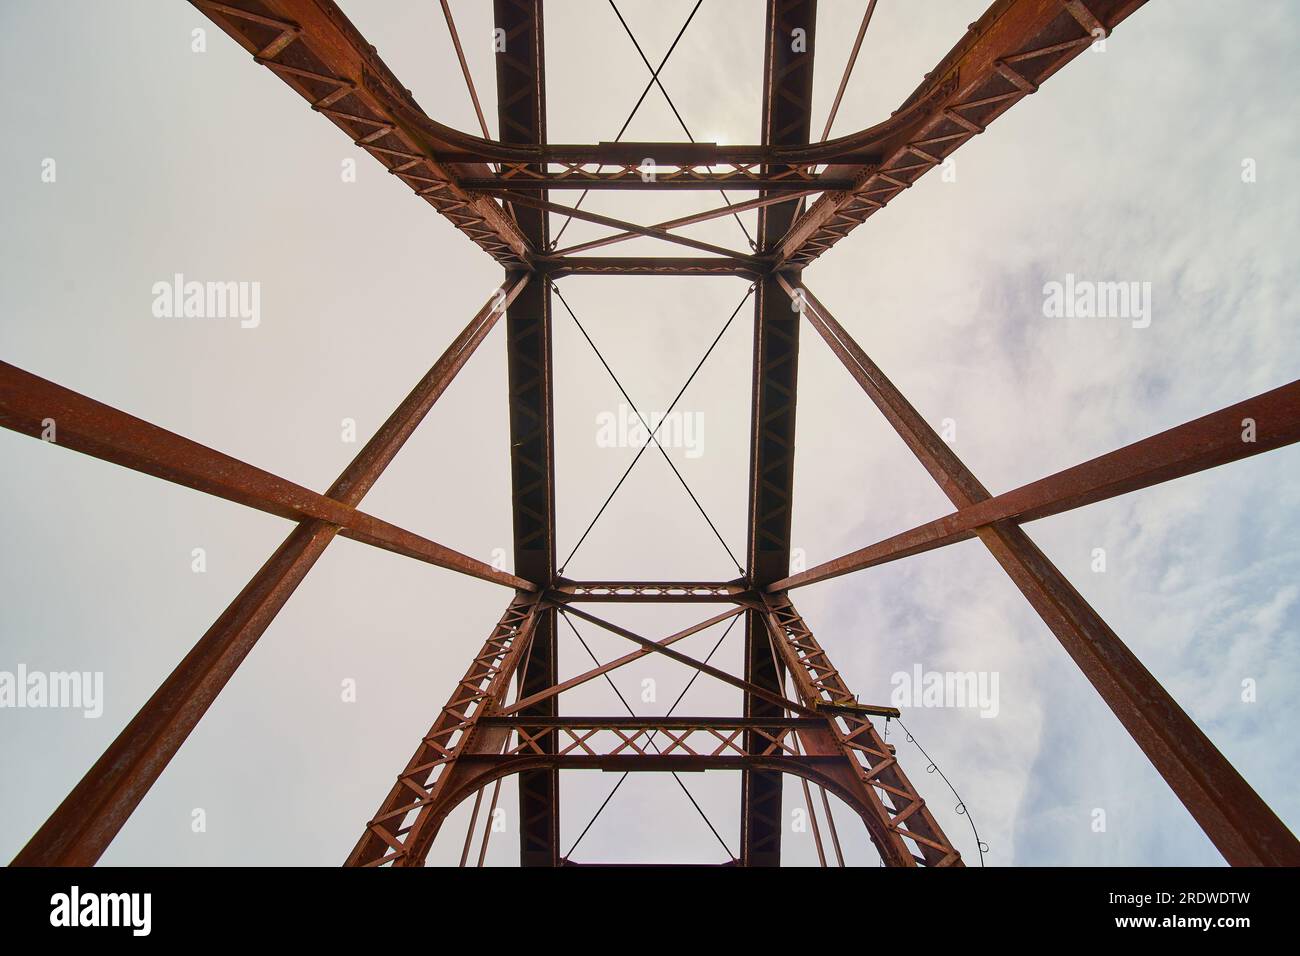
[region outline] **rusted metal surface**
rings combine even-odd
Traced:
[[[666,231],[734,215],[743,212],[815,194],[815,189],[802,193],[783,193],[732,203],[728,205],[655,224],[649,227],[638,227],[634,230],[626,230],[609,236],[556,250],[547,258],[568,256],[632,239],[643,234],[642,228]],[[757,257],[737,256],[743,260]]]
[[[860,791],[857,805],[883,861],[893,866],[963,866],[960,854],[951,844],[868,717],[863,715],[839,712],[828,718],[820,730],[800,731],[799,740],[806,755],[840,757],[827,772],[843,777],[843,789]],[[802,701],[816,714],[815,704],[853,698],[843,679],[786,595],[768,595],[761,620]]]
[[[818,175],[812,166],[796,166],[777,174],[763,174],[755,164],[728,169],[656,166],[651,176],[639,163],[594,170],[579,169],[530,175],[521,170],[509,169],[496,176],[464,178],[459,185],[468,192],[498,194],[502,191],[562,190],[662,190],[685,191],[725,189],[801,193],[852,188],[854,180],[846,178]]]
[[[876,6],[877,0],[869,0],[858,33],[844,69],[834,98],[826,120],[821,140],[824,143],[828,138],[850,78]]]
[[[907,115],[923,114],[923,120],[898,131],[889,141],[878,139],[874,145],[885,155],[882,163],[859,174],[852,187],[827,193],[804,213],[780,243],[778,262],[804,265],[816,258],[959,148],[1091,45],[1096,38],[1080,20],[1080,11],[1087,9],[1107,34],[1146,0],[1090,0],[1069,5],[1053,0],[997,0],[926,78],[897,112]],[[832,162],[823,175],[833,179],[841,169]]]
[[[551,582],[556,574],[555,528],[553,371],[552,358],[552,304],[550,284],[542,277],[516,303],[507,316],[507,345],[513,540],[516,571],[532,580]],[[526,149],[536,149],[546,142],[546,113],[543,3],[539,0],[493,0],[494,24],[504,38],[504,51],[496,53],[497,113],[502,142]],[[559,858],[559,774],[545,770],[522,773],[519,780],[520,858],[524,866],[555,866]],[[519,674],[520,694],[530,694],[555,684],[558,666],[555,611],[547,609],[538,622],[531,651]],[[549,226],[547,212],[514,200],[508,206],[534,251],[549,248]],[[554,715],[556,699],[548,698],[534,705],[527,712],[542,717]],[[541,171],[540,166],[521,165],[519,171],[530,176]],[[548,200],[544,191],[535,198],[543,205]]]
[[[997,496],[979,500],[948,515],[775,582],[774,589],[792,589],[917,554],[974,537],[982,529],[1008,522],[1019,524],[1080,507],[1300,441],[1300,380],[1189,422]],[[1258,423],[1257,442],[1242,441],[1242,422],[1248,418]]]
[[[743,580],[727,582],[705,582],[571,581],[560,579],[547,593],[556,600],[568,603],[607,603],[612,602],[639,603],[705,603],[732,602],[753,594]]]
[[[505,191],[498,194],[510,204],[564,215],[581,220],[611,227],[633,235],[648,237],[727,257],[743,260],[757,267],[758,262],[746,254],[705,242],[673,234],[666,229],[653,226],[641,226],[627,221],[582,210],[575,207],[537,199],[528,195]]]
[[[57,444],[150,475],[294,521],[318,520],[336,526],[344,536],[434,565],[513,588],[535,588],[532,583],[332,499],[27,372],[0,361],[0,426],[39,438],[48,419],[57,422]]]
[[[770,273],[756,283],[747,526],[747,577],[759,589],[788,573],[793,482],[799,319],[778,290]],[[817,13],[816,0],[768,0],[766,7],[761,133],[764,146],[806,147],[810,138]],[[781,776],[746,772],[742,777],[741,812],[741,860],[747,865],[779,865],[783,825]],[[747,680],[770,691],[781,689],[781,676],[769,639],[753,613],[746,620],[745,673]],[[803,200],[792,200],[758,209],[758,252],[767,255],[791,224]],[[743,702],[746,716],[775,715],[781,712],[752,693]],[[764,176],[785,177],[796,167],[773,164],[762,167]]]
[[[519,774],[521,863],[580,866],[560,853],[559,771],[739,770],[742,783],[740,864],[780,863],[783,773],[819,788],[838,859],[844,861],[824,793],[832,791],[860,815],[884,863],[956,867],[962,861],[871,722],[873,708],[847,704],[852,696],[785,591],[967,538],[980,537],[1230,864],[1300,864],[1300,844],[1025,533],[1020,524],[1294,442],[1300,437],[1300,382],[1293,383],[998,496],[992,497],[818,300],[799,287],[801,269],[1140,7],[1144,0],[996,0],[888,120],[835,139],[826,139],[876,2],[870,1],[820,143],[810,143],[816,0],[767,0],[761,143],[547,143],[542,0],[493,0],[494,23],[507,38],[495,61],[499,139],[492,141],[445,0],[442,5],[483,136],[453,130],[426,115],[333,0],[190,0],[225,32],[507,269],[507,279],[324,496],[15,368],[0,363],[0,425],[38,436],[53,417],[61,445],[295,521],[295,529],[20,854],[15,863],[93,863],[336,534],[511,587],[516,595],[349,857],[350,865],[420,865],[451,808],[493,784],[493,807],[504,776]],[[757,283],[746,573],[736,582],[569,581],[556,573],[550,280],[573,275],[730,276]],[[791,304],[798,291],[806,317],[955,505],[954,513],[799,574],[788,573],[800,314]],[[504,311],[506,320],[515,573],[511,575],[357,510],[362,498]],[[743,715],[715,717],[559,717],[563,692],[656,653],[743,691]],[[755,190],[753,199],[649,225],[591,213],[548,199],[549,189],[720,189]],[[577,608],[586,602],[723,603],[729,610],[655,642]],[[556,622],[560,612],[584,619],[638,644],[637,649],[561,682],[557,676]],[[676,651],[670,645],[743,613],[746,623],[743,679]],[[748,210],[759,211],[758,242],[750,254],[677,235],[673,230]],[[651,237],[708,253],[697,257],[597,257],[578,255],[637,237]],[[547,215],[553,211],[615,230],[556,252],[550,247]],[[1254,441],[1240,440],[1245,417],[1255,420]]]
[[[555,278],[570,275],[703,276],[731,276],[749,279],[758,278],[763,272],[753,267],[747,260],[713,257],[690,258],[686,257],[600,257],[567,256],[550,260],[538,260],[538,269]]]
[[[494,175],[485,163],[445,164],[432,158],[433,150],[423,137],[414,137],[408,128],[413,118],[424,115],[411,96],[332,0],[191,0],[194,6],[217,25],[348,136],[494,258],[508,267],[525,265],[530,251],[527,241],[501,207],[488,197],[471,195],[458,184],[461,179]]]
[[[442,822],[456,805],[507,775],[581,769],[626,772],[738,770],[759,779],[791,773],[836,794],[863,818],[885,861],[895,865],[961,865],[960,856],[949,844],[866,716],[854,713],[818,713],[817,706],[848,697],[848,690],[785,597],[766,597],[762,612],[731,610],[656,642],[571,608],[568,612],[642,645],[642,649],[545,690],[550,698],[649,653],[661,653],[776,705],[774,713],[736,717],[544,716],[520,713],[536,703],[528,698],[504,701],[511,676],[527,658],[537,623],[546,612],[545,599],[520,593],[516,597],[403,772],[347,863],[358,866],[420,866]],[[757,615],[758,626],[793,671],[801,702],[784,699],[669,649],[668,645],[740,613]]]
[[[96,862],[338,531],[340,526],[314,517],[302,520],[16,857],[15,865],[90,865]],[[328,499],[345,508],[358,504],[499,318],[501,311],[529,281],[524,276],[511,278],[486,303],[334,483]],[[43,416],[55,416],[59,441],[87,432],[98,449],[124,426],[151,439],[130,449],[132,462],[150,454],[156,458],[183,440],[133,419],[124,423],[120,414],[56,387],[34,387],[30,376],[10,377],[11,366],[0,365],[0,422],[11,428],[22,422],[39,425]],[[81,418],[87,410],[107,418]],[[201,456],[199,464],[210,466],[211,460]],[[68,404],[49,404],[50,397]]]
[[[318,520],[300,523],[228,607],[13,860],[14,866],[91,866],[100,857],[185,740],[336,533],[337,527]]]
[[[446,791],[454,788],[465,767],[456,760],[464,752],[499,753],[508,734],[500,727],[480,730],[479,722],[505,694],[530,645],[542,608],[537,594],[517,593],[432,726],[346,861],[348,866],[421,866],[448,806],[441,807],[438,798]]]
[[[534,693],[499,709],[501,714],[507,715],[531,708],[542,701],[555,697],[559,694],[642,658],[655,652],[653,647],[643,645],[639,650],[634,651],[561,682]],[[730,610],[679,631],[654,643],[656,647],[665,647],[714,625],[735,617],[738,611]]]
[[[1155,678],[1021,529],[1015,519],[1045,515],[1251,454],[1257,442],[1242,441],[1243,418],[1255,419],[1263,449],[1295,441],[1300,435],[1300,382],[1291,384],[994,499],[814,295],[804,290],[804,313],[938,483],[964,516],[955,526],[975,531],[1226,860],[1232,865],[1300,865],[1300,843]],[[882,548],[916,553],[923,549],[918,535]],[[772,590],[793,586],[802,574],[775,583]],[[795,289],[782,279],[783,287],[791,295]]]
[[[779,690],[772,690],[735,676],[671,649],[666,643],[652,641],[626,629],[571,606],[566,612],[640,645],[647,650],[660,654],[679,663],[684,664],[718,680],[731,685],[778,708],[789,710],[809,716],[816,716],[811,709],[784,697]]]

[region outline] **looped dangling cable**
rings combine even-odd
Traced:
[[[989,845],[980,839],[977,829],[972,816],[968,811],[964,802],[950,781],[906,727],[900,719],[899,724],[906,734],[907,742],[915,745],[929,763],[926,769],[927,773],[938,773],[958,801],[956,809],[958,814],[966,816],[975,838],[980,857],[980,866],[984,867],[984,855],[989,849]]]

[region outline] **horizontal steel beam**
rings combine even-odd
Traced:
[[[464,767],[492,767],[506,769],[514,765],[532,768],[539,766],[561,770],[598,770],[608,772],[702,772],[714,770],[771,769],[802,776],[814,770],[825,770],[841,766],[845,759],[839,755],[770,756],[707,754],[618,754],[610,755],[570,753],[555,755],[519,754],[470,754],[459,759]]]
[[[556,165],[639,164],[650,158],[657,164],[679,166],[699,166],[825,164],[870,166],[879,164],[882,157],[876,150],[856,148],[843,137],[826,144],[815,144],[807,146],[739,145],[678,141],[642,142],[633,141],[603,142],[595,144],[545,144],[536,150],[521,151],[517,145],[495,144],[491,147],[470,150],[450,149],[436,151],[434,158],[448,163],[520,163]]]
[[[637,168],[610,172],[589,171],[571,171],[464,178],[459,185],[469,192],[487,192],[564,189],[579,190],[758,190],[806,193],[810,191],[845,190],[852,187],[853,181],[849,179],[812,176],[747,174],[737,171],[698,172],[693,170],[659,169],[654,176],[643,175]]]
[[[537,257],[534,263],[537,269],[555,278],[568,275],[717,276],[735,276],[750,279],[756,278],[762,273],[748,261],[728,258],[646,257],[597,257],[565,256],[556,258]]]
[[[777,728],[825,730],[827,723],[824,717],[815,718],[783,716],[758,718],[732,717],[658,717],[590,716],[530,717],[493,715],[479,719],[478,726],[507,727],[573,729],[671,730]]]
[[[732,602],[752,592],[743,581],[719,582],[574,581],[562,579],[547,590],[547,596],[559,602],[576,603],[621,602],[628,603],[707,603]]]

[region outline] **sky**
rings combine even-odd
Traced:
[[[190,6],[165,0],[7,2],[0,10],[0,117],[20,135],[0,140],[5,228],[0,235],[0,358],[315,490],[323,491],[501,281],[497,265]],[[1300,238],[1295,5],[1261,0],[1228,28],[1211,0],[1152,1],[1119,27],[1102,51],[1085,53],[956,153],[955,176],[928,175],[806,270],[804,280],[995,495],[1295,379],[1300,368],[1294,253]],[[316,565],[102,858],[105,865],[339,864],[507,604],[505,589],[339,538]],[[1222,865],[1219,855],[983,546],[974,540],[793,592],[803,616],[861,700],[887,704],[899,671],[996,673],[998,715],[957,707],[905,707],[903,721],[960,795],[968,814],[896,726],[899,759],[968,863],[978,863],[973,819],[991,865]],[[290,530],[288,522],[7,431],[1,434],[0,670],[103,672],[104,712],[0,708],[0,858],[14,855]],[[1029,534],[1290,827],[1300,825],[1300,746],[1292,703],[1300,686],[1300,452],[1294,446],[1027,525]],[[947,513],[952,507],[834,357],[806,328],[800,355],[793,545],[808,567]],[[364,501],[363,510],[486,561],[509,554],[511,538],[504,328],[494,330]],[[559,288],[640,409],[662,413],[748,289],[743,279],[568,277]],[[736,570],[662,459],[648,452],[565,570],[570,578],[727,579]],[[577,143],[613,139],[649,76],[608,4],[571,0],[548,4],[546,60],[549,139]],[[763,4],[705,0],[660,77],[695,140],[745,144],[759,139]],[[738,851],[738,774],[708,773],[682,779],[728,847],[725,851],[668,774],[632,775],[572,853],[575,861],[721,861]],[[744,550],[753,308],[739,313],[681,401],[698,441],[668,452],[736,555]],[[563,560],[636,451],[600,441],[599,423],[624,401],[566,312],[554,313],[557,534]],[[839,112],[834,135],[873,125],[895,110],[984,8],[972,0],[881,0]],[[341,6],[431,117],[468,132],[478,127],[436,2],[343,0]],[[151,289],[173,277],[260,283],[260,323],[156,317]],[[1044,285],[1066,279],[1150,283],[1150,321],[1044,315]],[[819,134],[862,14],[860,2],[821,3],[812,128]],[[681,665],[651,657],[611,675],[637,713],[663,713],[691,677]],[[719,196],[593,193],[584,209],[649,222],[718,204]],[[657,64],[694,3],[618,0],[633,34]],[[564,774],[560,841],[566,853],[616,782],[607,773]],[[480,96],[495,103],[489,3],[452,2]],[[606,605],[596,613],[655,639],[720,611],[721,607]],[[685,138],[665,100],[652,91],[625,136],[647,141]],[[516,788],[506,780],[489,865],[517,863]],[[734,714],[740,693],[702,676],[676,713]],[[621,713],[610,685],[593,681],[564,698],[565,714]],[[839,803],[834,817],[850,863],[877,864],[861,824]],[[465,803],[448,818],[428,862],[456,863],[470,812]],[[744,249],[735,220],[716,220],[684,234]],[[627,651],[627,642],[575,621],[598,660]],[[561,677],[590,668],[588,653],[565,627]],[[785,831],[785,863],[815,865],[812,837]],[[712,663],[740,672],[740,628],[721,644]],[[678,645],[702,658],[722,635],[718,626]],[[676,255],[647,238],[602,253]],[[602,227],[573,222],[565,241],[602,235]],[[803,804],[798,781],[786,780],[786,816]]]

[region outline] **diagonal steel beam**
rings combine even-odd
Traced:
[[[816,258],[959,148],[1100,38],[1104,37],[1146,0],[996,0],[895,113],[917,115],[919,120],[898,131],[891,141],[876,144],[885,159],[865,171],[832,163],[822,174],[827,180],[849,175],[857,177],[854,186],[826,193],[803,214],[779,243],[778,262],[804,265]]]
[[[126,727],[13,861],[15,865],[90,865],[96,862],[338,531],[336,522],[306,516]],[[527,276],[512,278],[488,301],[335,482],[326,501],[345,511],[358,504],[496,322],[506,304],[525,286]],[[77,435],[77,403],[70,418],[63,416],[63,407],[42,401],[43,392],[14,394],[13,385],[26,386],[34,376],[16,381],[6,374],[11,365],[0,368],[0,423],[14,428],[13,404],[31,403],[22,413],[25,418],[56,414],[56,436],[62,441],[70,426]],[[148,441],[132,450],[132,455],[155,456],[182,438],[139,422]],[[111,409],[107,424],[92,419],[89,438],[94,442],[98,427],[119,427],[121,413]],[[63,402],[66,390],[58,390],[51,397]],[[488,568],[507,581],[515,578]]]
[[[1007,492],[960,508],[956,512],[773,583],[772,591],[796,588],[973,538],[981,529],[1003,522],[1022,523],[1056,514],[1255,455],[1300,441],[1300,381],[1296,381]],[[1242,441],[1243,425],[1248,420],[1256,423],[1255,441]]]
[[[294,521],[320,521],[335,526],[345,537],[511,588],[534,589],[533,583],[358,510],[343,501],[316,492],[6,363],[0,362],[0,426],[39,438],[47,422],[54,422],[55,444],[159,478]]]
[[[499,714],[508,715],[530,708],[541,702],[646,656],[654,652],[650,647],[642,648],[610,661],[520,700],[499,710]],[[665,647],[742,613],[744,609],[734,609],[719,614],[695,625],[675,633],[655,643],[658,647]]]
[[[428,118],[366,40],[332,0],[190,0],[193,5],[216,24],[340,129],[483,249],[508,268],[525,264],[531,252],[527,241],[503,209],[489,197],[467,193],[459,181],[493,175],[486,163],[447,163],[432,158],[443,144],[430,142],[426,132],[415,135],[413,127]]]
[[[1300,865],[1300,843],[1156,679],[1016,523],[1006,518],[974,529],[1087,678],[1217,848],[1231,865]],[[1241,456],[1230,442],[1241,443],[1240,405],[1159,436],[1083,466],[1062,485],[1081,503],[1140,486],[1145,479],[1161,480],[1199,462],[1205,467]],[[818,300],[804,289],[802,310],[957,507],[961,511],[983,503],[990,514],[999,512],[985,489]],[[1267,425],[1268,442],[1282,443],[1297,430],[1297,391],[1294,385],[1270,392],[1254,409]],[[781,286],[792,296],[796,290],[782,277]]]
[[[345,866],[422,866],[445,816],[459,802],[454,790],[458,784],[475,773],[470,760],[474,755],[499,755],[512,731],[504,727],[484,728],[480,723],[506,695],[510,681],[528,653],[543,611],[539,594],[519,593],[515,596],[413,754],[346,861]]]
[[[773,583],[771,591],[800,587],[967,539],[985,527],[1009,520],[1017,524],[1053,515],[1300,441],[1300,382],[1293,382],[992,498],[981,484],[810,290],[793,286],[783,275],[779,281],[787,295],[802,302],[804,315],[958,508],[956,512]]]
[[[649,652],[654,652],[699,671],[718,680],[738,688],[779,708],[785,708],[804,716],[815,717],[819,714],[811,708],[786,698],[778,691],[773,691],[733,675],[669,648],[665,642],[656,642],[569,605],[564,612],[578,617],[640,645]]]
[[[732,276],[750,279],[757,279],[763,272],[742,260],[711,257],[631,257],[565,256],[550,260],[537,259],[538,266],[553,278],[571,275],[705,276]]]
[[[803,193],[788,195],[769,196],[738,202],[667,221],[654,224],[647,228],[659,230],[668,230],[684,227],[733,215],[740,212],[756,209],[812,194],[816,190],[809,190]],[[619,233],[592,240],[554,251],[550,257],[563,257],[629,240],[642,234],[634,231],[625,231]]]
[[[547,212],[553,212],[581,220],[622,230],[631,235],[658,239],[750,263],[757,266],[758,261],[747,254],[683,236],[675,235],[658,226],[642,226],[627,221],[582,210],[572,206],[554,203],[507,190],[497,194],[513,205],[520,205]]]

